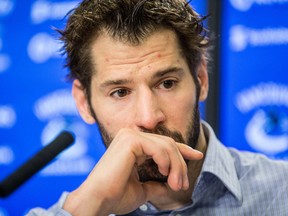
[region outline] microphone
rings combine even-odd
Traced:
[[[68,131],[63,131],[51,142],[33,156],[0,183],[0,197],[6,197],[9,195],[21,185],[31,177],[45,166],[61,152],[72,144],[75,140],[74,136]]]

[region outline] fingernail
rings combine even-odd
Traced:
[[[203,157],[203,153],[201,151],[194,149],[193,149],[195,153],[196,153],[200,156]]]

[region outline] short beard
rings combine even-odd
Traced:
[[[186,144],[191,147],[195,148],[198,142],[200,131],[200,119],[199,104],[197,100],[193,109],[192,117],[188,123],[187,130],[186,134],[187,140],[185,140],[182,134],[176,130],[172,131],[167,128],[163,125],[158,125],[153,131],[144,129],[143,132],[156,134],[169,137],[173,139],[177,142]],[[156,163],[150,158],[143,163],[137,167],[139,179],[141,182],[154,181],[163,183],[167,183],[167,176],[162,175],[159,171]],[[108,148],[110,144],[114,139],[108,132],[103,125],[97,118],[91,105],[90,110],[92,115],[96,121],[98,125],[104,144]],[[185,160],[187,166],[189,161]]]

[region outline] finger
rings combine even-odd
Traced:
[[[175,191],[179,191],[179,190],[183,189],[184,181],[186,186],[186,179],[188,179],[187,174],[187,167],[183,157],[179,150],[178,146],[174,140],[169,138],[170,139],[165,140],[166,142],[165,144],[166,150],[170,160],[170,165],[169,163],[170,168],[168,177],[167,182],[171,189]]]
[[[156,154],[152,157],[154,162],[157,164],[159,172],[163,175],[166,176],[168,176],[170,168],[171,161],[170,160],[169,156],[166,151],[161,151],[163,152],[158,152],[156,156]]]
[[[201,160],[203,157],[203,153],[197,150],[192,148],[189,146],[185,144],[179,143],[177,143],[177,145],[181,154],[185,159],[192,160]]]
[[[198,152],[194,153],[194,150],[190,148],[186,149],[185,145],[178,147],[178,145],[172,138],[153,134],[153,135],[147,133],[142,135],[152,143],[148,145],[143,145],[143,152],[149,154],[151,151],[151,156],[156,164],[158,165],[158,169],[163,175],[168,176],[168,184],[172,190],[177,191],[184,189],[188,189],[189,183],[187,173],[187,166],[182,155],[180,151],[181,147],[183,148],[183,154],[188,156],[188,158],[193,158],[193,159],[197,158]],[[193,155],[191,157],[191,150]]]
[[[203,153],[197,150],[196,150],[185,144],[179,143],[177,143],[177,145],[182,156],[184,158],[187,160],[201,160],[203,157]],[[183,172],[183,181],[182,190],[186,190],[189,189],[189,181],[187,168],[187,164],[185,161],[185,168]]]
[[[186,161],[185,161],[183,156],[181,152],[179,150],[178,154],[180,162],[181,160],[182,170],[182,185],[179,185],[179,189],[186,190],[189,188],[188,170]]]
[[[174,152],[177,154],[171,154],[171,159],[170,159],[172,162],[170,166],[171,166],[168,178],[168,184],[171,188],[172,190],[176,191],[181,190],[185,190],[189,189],[189,184],[188,171],[187,164],[184,160],[185,157],[185,159],[194,160],[199,160],[203,158],[203,153],[190,147],[185,144],[175,142],[176,150],[171,153],[175,153]]]
[[[140,133],[143,139],[140,145],[142,150],[136,154],[136,158],[142,155],[146,155],[154,160],[154,162],[158,165],[158,169],[161,174],[169,177],[167,182],[170,188],[175,191],[184,190],[189,189],[189,182],[187,172],[187,167],[186,163],[183,159],[197,160],[203,157],[202,153],[195,150],[184,144],[176,143],[172,138],[164,136],[152,134],[144,133]]]
[[[171,166],[167,182],[171,189],[175,191],[179,191],[179,190],[183,189],[184,184],[186,189],[187,185],[187,182],[189,187],[187,172],[187,166],[185,162],[183,157],[177,148],[176,147],[177,151],[173,152],[170,156],[172,162],[170,166]]]
[[[167,141],[170,142],[172,141],[174,145],[174,141],[176,143],[182,155],[185,159],[192,160],[199,160],[203,158],[203,153],[197,150],[192,148],[186,144],[180,143],[175,141],[170,137],[165,136],[157,134],[142,133],[141,135],[149,139],[154,139],[152,138],[159,139],[169,140]]]
[[[154,136],[154,134],[142,133],[140,133],[142,138],[141,140],[140,147],[137,152],[135,152],[136,158],[138,158],[142,155],[146,155],[146,159],[151,158],[152,158],[155,163],[157,164],[159,172],[164,175],[167,176],[169,172],[171,163],[170,154],[167,149],[171,148],[171,144],[167,143],[166,137],[160,136]],[[173,147],[175,151],[176,153],[176,151],[175,147]],[[139,150],[140,148],[141,150],[140,152]]]

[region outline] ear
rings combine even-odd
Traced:
[[[82,85],[78,79],[77,79],[73,81],[72,91],[72,95],[75,101],[77,109],[78,109],[79,113],[84,121],[89,124],[91,124],[95,123],[95,121],[93,117],[91,115],[88,100],[85,93],[84,89]]]
[[[197,77],[199,82],[200,88],[199,102],[200,101],[204,101],[207,97],[209,89],[209,81],[207,69],[207,62],[205,58],[206,57],[202,57],[201,63],[200,64],[198,68],[198,70]]]

